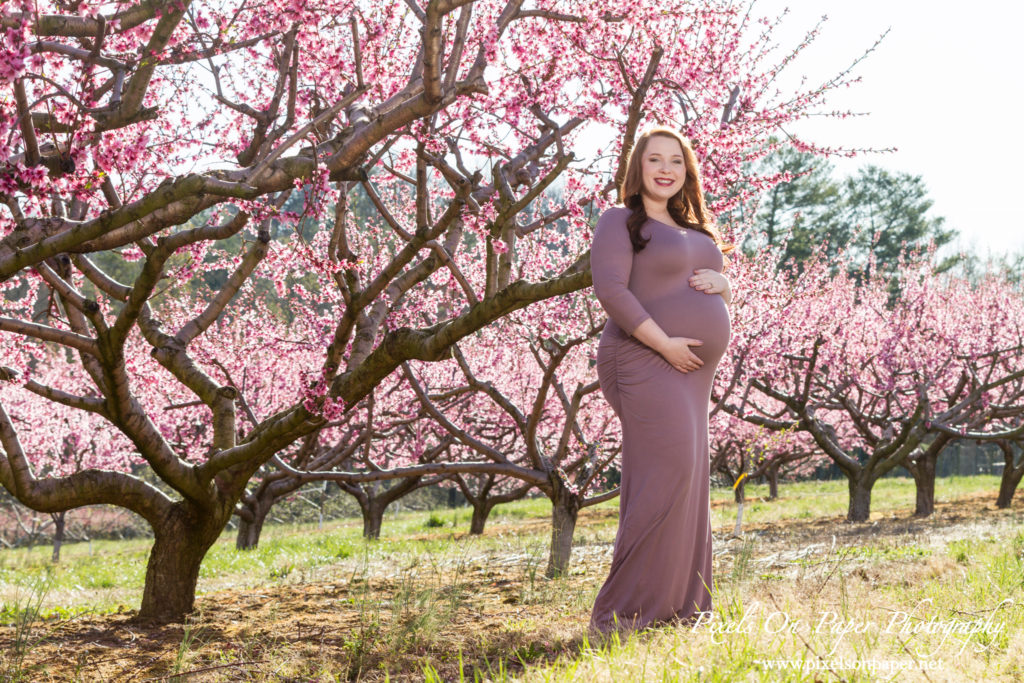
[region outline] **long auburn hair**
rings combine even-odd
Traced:
[[[678,225],[704,233],[712,239],[724,255],[732,252],[735,246],[723,240],[705,203],[700,173],[696,155],[689,141],[677,131],[669,127],[657,126],[647,130],[639,136],[629,155],[623,180],[620,187],[620,201],[633,212],[627,219],[627,226],[634,253],[641,251],[650,239],[641,236],[640,230],[648,218],[643,201],[642,159],[650,137],[661,136],[676,140],[681,147],[686,169],[686,177],[680,192],[668,199],[667,212]]]

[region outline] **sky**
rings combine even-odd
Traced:
[[[836,119],[817,117],[785,128],[815,143],[848,147],[897,148],[891,153],[832,159],[837,175],[850,175],[861,165],[871,163],[922,177],[933,202],[932,215],[946,217],[946,225],[962,234],[957,247],[980,255],[1024,252],[1024,220],[1020,208],[1024,195],[1019,161],[1024,155],[1024,127],[1014,123],[1024,110],[1024,83],[1020,28],[1024,23],[1024,3],[995,0],[974,0],[968,3],[942,0],[756,0],[754,13],[772,18],[789,9],[774,36],[782,49],[795,47],[822,15],[828,16],[817,39],[779,77],[780,86],[795,86],[804,74],[810,83],[819,83],[845,69],[890,28],[878,47],[854,68],[853,75],[862,77],[860,82],[833,92],[825,109],[847,109],[869,115]]]

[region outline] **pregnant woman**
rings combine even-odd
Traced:
[[[705,207],[696,155],[687,140],[670,128],[654,128],[641,135],[630,155],[620,194],[626,206],[609,208],[601,215],[593,235],[591,262],[594,292],[608,316],[597,350],[597,373],[602,393],[620,419],[623,434],[619,524],[609,576],[595,599],[590,626],[592,633],[637,629],[657,622],[684,621],[711,609],[712,567],[708,426],[709,401],[715,369],[729,342],[731,289],[723,271],[723,255],[734,247],[724,244]]]

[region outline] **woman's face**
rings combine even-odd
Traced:
[[[686,168],[682,148],[677,140],[663,135],[654,135],[649,138],[641,161],[642,178],[645,195],[656,201],[665,202],[680,191],[686,178]]]

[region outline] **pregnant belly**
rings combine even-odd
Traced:
[[[690,348],[705,363],[717,364],[726,351],[731,333],[731,325],[727,307],[723,298],[717,294],[712,295],[697,291],[687,285],[683,291],[678,290],[652,300],[641,302],[658,325],[671,337],[686,337],[701,340],[704,345]]]

